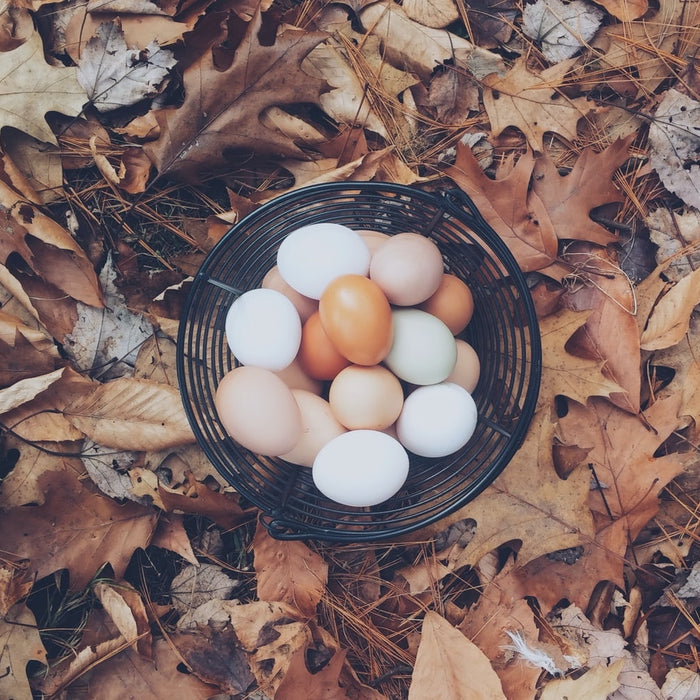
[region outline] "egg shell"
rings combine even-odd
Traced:
[[[297,357],[295,360],[283,369],[275,372],[285,383],[291,389],[302,389],[318,395],[322,393],[324,387],[323,382],[312,378],[305,373],[300,364]]]
[[[370,253],[366,244],[356,232],[345,226],[333,223],[315,223],[296,229],[287,235],[279,246],[277,254],[277,264],[280,275],[290,286],[302,295],[318,300],[328,284],[338,276],[348,274],[366,275],[369,269]]]
[[[344,275],[332,281],[325,290],[319,302],[320,320],[327,335],[338,351],[354,364],[367,365],[375,365],[382,361],[391,347],[393,334],[391,306],[380,288],[366,277],[358,275]]]
[[[232,353],[241,364],[251,365],[274,371],[282,370],[293,361],[298,351],[301,338],[301,321],[297,310],[288,298],[276,290],[257,288],[243,293],[232,303],[226,315],[225,324],[227,343]]]
[[[307,319],[302,328],[302,335],[297,358],[302,368],[309,376],[318,380],[331,380],[343,369],[351,364],[349,360],[338,351],[329,338],[322,325],[319,312],[315,312]]]
[[[397,377],[385,367],[379,365],[371,366],[351,365],[340,372],[332,382],[329,391],[329,403],[334,415],[347,429],[370,429],[382,431],[394,423],[400,414],[403,404],[403,388]]]
[[[391,237],[390,235],[382,232],[370,230],[357,230],[358,235],[360,235],[368,247],[371,255],[384,243]]]
[[[384,361],[387,367],[401,379],[413,384],[421,385],[434,384],[445,380],[453,370],[456,363],[457,355],[456,341],[448,327],[436,317],[418,309],[395,309],[392,314],[393,320],[393,341],[392,346]]]
[[[471,394],[477,386],[480,374],[480,360],[474,348],[468,343],[461,339],[456,339],[457,355],[457,359],[453,370],[445,381],[456,383],[464,388]]]
[[[426,300],[437,290],[443,275],[444,265],[441,253],[434,241],[417,233],[406,232],[394,235],[375,250],[371,258],[369,276],[384,292],[391,304],[402,306],[416,305]]]
[[[302,323],[306,321],[312,313],[318,310],[318,301],[305,296],[301,294],[294,289],[284,280],[279,272],[278,266],[274,265],[266,274],[261,283],[261,288],[272,289],[281,293],[289,298],[297,310]]]
[[[315,394],[301,390],[291,390],[300,410],[302,425],[301,434],[297,443],[291,451],[280,456],[285,460],[295,464],[311,468],[320,449],[331,440],[347,431],[333,415],[328,401]]]
[[[471,291],[466,283],[453,274],[445,273],[442,277],[439,287],[427,300],[420,304],[418,308],[432,314],[444,322],[453,334],[457,335],[465,329],[472,317],[474,309],[474,301]]]
[[[405,449],[398,441],[383,432],[368,430],[356,430],[347,432],[333,439],[320,450],[313,464],[312,474],[315,485],[322,493],[332,500],[348,506],[363,507],[375,505],[384,502],[400,490],[408,476],[409,458]]]
[[[455,452],[464,446],[472,436],[477,424],[477,407],[471,395],[462,387],[449,381],[438,384],[418,387],[406,397],[403,409],[396,424],[398,439],[405,448],[417,455],[433,458],[446,456]]]
[[[292,392],[280,377],[271,371],[253,366],[240,366],[228,372],[221,380],[215,393],[215,407],[221,423],[228,434],[242,446],[254,452],[268,456],[279,456],[288,452],[296,445],[300,437],[302,428],[301,412]]]

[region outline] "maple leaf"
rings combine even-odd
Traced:
[[[621,387],[602,372],[606,361],[573,355],[565,350],[566,341],[587,322],[590,312],[575,312],[565,308],[540,320],[540,329],[542,344],[542,358],[543,370],[540,386],[539,405],[545,407],[550,407],[556,395],[566,395],[583,405],[591,395],[609,397],[611,393],[622,391]]]
[[[53,111],[70,116],[78,115],[87,101],[85,91],[78,81],[76,68],[53,66],[46,63],[41,36],[35,30],[20,47],[2,54],[3,60],[0,70],[0,128],[10,126],[29,134],[39,140],[58,145],[56,137],[44,119],[47,112]]]
[[[484,105],[490,120],[493,136],[497,137],[509,126],[515,126],[523,132],[530,148],[538,152],[543,152],[543,137],[546,132],[553,132],[571,141],[576,140],[578,120],[594,111],[591,103],[584,97],[569,98],[559,90],[564,78],[576,59],[569,59],[537,73],[528,68],[526,58],[520,57],[505,76],[490,75],[484,78],[485,87],[483,97]]]
[[[601,487],[590,494],[590,508],[604,518],[624,519],[630,539],[634,540],[641,530],[658,510],[658,496],[664,486],[684,470],[681,455],[671,454],[655,457],[657,449],[677,427],[680,396],[676,395],[658,401],[644,412],[644,422],[639,416],[623,411],[604,399],[591,398],[587,406],[569,403],[568,414],[559,420],[559,436],[563,444],[576,445],[589,451],[585,460],[592,464]]]
[[[268,107],[296,103],[317,103],[326,82],[306,75],[300,68],[301,62],[313,48],[325,38],[324,34],[286,28],[279,32],[272,47],[261,45],[259,38],[262,22],[262,14],[258,13],[248,26],[245,36],[236,50],[231,65],[225,70],[217,70],[210,50],[186,68],[183,75],[185,102],[181,107],[161,109],[154,113],[162,132],[158,139],[145,145],[145,151],[160,173],[193,178],[202,169],[212,170],[227,163],[223,152],[236,150],[264,154],[303,156],[303,152],[289,137],[262,125],[260,115]]]
[[[428,611],[425,616],[422,627],[420,641],[408,696],[408,700],[418,700],[429,697],[442,697],[454,700],[506,700],[501,684],[488,659],[477,646],[436,612]]]
[[[258,581],[257,585],[258,595],[261,600],[284,602],[297,608],[301,615],[310,617],[315,614],[316,607],[324,592],[328,576],[328,566],[321,556],[311,550],[303,542],[293,541],[282,541],[273,539],[264,526],[259,523],[253,540],[254,564]]]
[[[502,474],[487,489],[468,505],[443,519],[438,524],[419,531],[428,536],[464,519],[476,520],[476,532],[466,546],[454,545],[437,553],[437,558],[446,563],[441,575],[467,565],[474,566],[481,557],[506,542],[518,541],[522,543],[518,553],[518,564],[522,566],[543,554],[575,546],[590,540],[595,532],[588,502],[590,479],[588,472],[582,469],[574,470],[565,481],[559,478],[554,467],[552,452],[555,427],[547,410],[540,410],[535,413],[524,443]]]
[[[583,150],[569,174],[561,176],[551,157],[544,154],[536,159],[533,172],[533,188],[542,200],[559,239],[576,239],[606,245],[617,240],[616,236],[590,218],[590,212],[597,207],[623,201],[623,196],[612,180],[614,173],[627,158],[628,148],[634,135],[623,139],[619,139],[603,151],[597,153],[590,147]]]
[[[43,474],[38,482],[46,494],[43,506],[23,506],[0,513],[0,526],[4,535],[3,549],[15,556],[29,559],[31,567],[36,573],[38,579],[64,568],[70,572],[70,590],[82,590],[103,564],[107,562],[113,566],[115,578],[122,577],[135,548],[147,546],[157,522],[157,512],[132,503],[121,505],[88,489],[70,471],[54,471]]]
[[[456,159],[454,165],[446,169],[446,174],[472,199],[484,218],[506,243],[522,269],[526,271],[541,270],[553,264],[556,259],[558,246],[556,235],[543,203],[537,194],[528,189],[535,160],[531,152],[522,155],[506,178],[492,180],[482,170],[472,152],[467,146],[458,142]]]

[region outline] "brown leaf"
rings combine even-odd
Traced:
[[[615,185],[612,178],[616,170],[627,158],[628,150],[632,137],[617,141],[598,154],[590,147],[583,150],[569,174],[561,176],[550,156],[543,154],[536,159],[533,174],[533,188],[542,200],[559,239],[576,239],[606,245],[617,240],[616,236],[590,218],[590,213],[594,208],[607,204],[624,201],[622,193]]]
[[[604,361],[576,356],[566,351],[566,344],[573,334],[587,322],[589,312],[575,312],[567,309],[563,309],[540,320],[540,329],[542,345],[542,375],[540,387],[539,407],[551,408],[556,395],[565,395],[582,404],[591,396],[609,396],[612,392],[621,392],[621,387],[603,374]]]
[[[474,39],[478,46],[486,48],[497,48],[509,41],[513,33],[514,21],[518,12],[518,7],[514,0],[472,0],[467,6],[467,15]]]
[[[157,528],[151,541],[151,545],[172,551],[179,555],[186,561],[193,565],[197,565],[198,561],[193,551],[189,537],[184,527],[182,515],[172,513],[159,518]]]
[[[528,188],[535,158],[529,151],[519,159],[507,177],[497,180],[490,179],[481,169],[478,162],[469,148],[461,143],[457,145],[457,155],[455,164],[446,170],[446,174],[472,199],[482,215],[507,244],[523,271],[541,270],[555,262],[558,248],[557,237],[541,199]]]
[[[161,109],[155,113],[162,132],[158,139],[145,145],[144,150],[156,167],[159,173],[192,177],[202,169],[210,170],[225,163],[224,150],[252,151],[258,154],[302,155],[301,151],[289,137],[261,126],[259,116],[269,106],[304,102],[317,104],[324,81],[312,78],[301,71],[300,62],[325,36],[288,27],[281,31],[272,46],[260,45],[261,16],[259,12],[248,26],[245,37],[236,49],[232,65],[225,70],[217,71],[211,52],[205,52],[200,59],[188,66],[184,73],[185,103],[179,108]]]
[[[33,697],[27,676],[27,663],[32,662],[44,663],[46,659],[46,652],[41,640],[33,613],[26,606],[18,604],[0,619],[0,644],[2,663],[2,674],[0,674],[0,696],[9,700],[29,698]]]
[[[597,665],[576,679],[552,679],[545,686],[539,700],[559,700],[564,697],[570,700],[590,700],[594,698],[608,698],[619,688],[620,684],[618,678],[625,665],[625,660],[621,659],[609,665]]]
[[[12,607],[29,593],[33,585],[33,577],[31,572],[26,564],[12,564],[8,562],[0,564],[0,617],[5,618]]]
[[[568,59],[538,73],[533,72],[528,68],[526,58],[520,57],[504,77],[488,76],[484,79],[486,86],[483,97],[484,105],[489,116],[493,136],[497,137],[509,126],[515,126],[523,132],[532,151],[542,152],[544,133],[553,132],[572,142],[577,138],[577,122],[593,110],[592,104],[584,97],[571,98],[561,92],[560,88],[566,74],[577,59]]]
[[[23,379],[46,374],[52,372],[58,363],[56,358],[37,349],[17,329],[13,343],[9,344],[0,338],[0,387],[5,388]]]
[[[229,626],[219,629],[208,626],[169,633],[168,637],[189,668],[199,679],[216,687],[220,692],[235,695],[243,694],[253,683],[255,679],[249,667],[247,655],[240,645],[234,630]]]
[[[3,549],[15,557],[29,560],[31,569],[39,579],[65,567],[70,571],[70,590],[82,590],[104,563],[111,563],[116,579],[122,576],[134,550],[149,543],[158,518],[156,512],[131,502],[121,505],[110,499],[89,490],[68,471],[44,473],[38,482],[47,495],[42,506],[23,506],[0,513],[0,528],[4,535]]]
[[[664,486],[682,471],[683,465],[679,455],[671,454],[655,457],[657,449],[677,427],[680,397],[676,395],[656,402],[639,417],[621,410],[603,399],[592,398],[586,407],[570,402],[567,415],[560,419],[559,432],[562,442],[590,449],[586,460],[592,464],[602,488],[590,492],[590,508],[604,518],[625,519],[630,539],[634,539],[658,510],[658,496]]]
[[[253,543],[255,569],[257,574],[257,587],[258,597],[262,600],[284,602],[296,607],[302,616],[312,617],[324,592],[328,578],[328,565],[321,557],[302,542],[276,540],[270,536],[265,527],[258,523]]]
[[[483,652],[465,636],[451,625],[436,612],[428,611],[425,616],[417,655],[408,696],[409,700],[419,700],[430,697],[441,697],[453,700],[506,700],[500,681]]]
[[[454,0],[404,0],[402,6],[407,16],[423,25],[431,27],[446,27],[460,17],[460,15]]]
[[[79,429],[100,445],[119,449],[140,451],[164,449],[168,447],[192,443],[195,439],[184,412],[178,390],[173,387],[147,380],[124,377],[102,384],[97,384],[91,392],[68,403],[64,408],[64,415]]]
[[[346,655],[346,650],[336,652],[327,664],[319,671],[313,674],[309,672],[306,663],[306,650],[302,649],[297,651],[292,658],[286,674],[275,695],[275,700],[343,700],[351,696],[339,685],[339,677]]]

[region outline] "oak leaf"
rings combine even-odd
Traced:
[[[505,76],[490,75],[484,78],[485,87],[483,97],[484,104],[491,123],[492,135],[497,138],[508,126],[514,126],[522,131],[531,149],[538,152],[543,152],[543,137],[546,132],[553,132],[570,141],[576,140],[578,121],[593,111],[592,104],[584,97],[569,97],[560,91],[564,78],[576,59],[569,59],[537,73],[529,69],[525,58],[519,58]]]
[[[570,700],[591,700],[591,698],[608,698],[619,688],[620,684],[618,678],[626,662],[621,659],[609,665],[599,665],[592,668],[576,679],[553,679],[546,684],[540,696],[540,700],[559,700],[564,697]]]
[[[558,238],[563,239],[576,239],[606,245],[617,240],[616,236],[590,218],[591,211],[597,207],[623,201],[623,195],[613,182],[613,174],[626,161],[631,137],[619,139],[603,151],[597,153],[590,147],[583,150],[569,174],[562,176],[549,156],[544,154],[536,158],[533,174],[533,188],[543,202]]]
[[[69,470],[43,473],[39,483],[45,494],[45,503],[40,506],[29,505],[11,509],[0,514],[0,526],[4,535],[3,549],[15,557],[28,559],[38,579],[64,568],[70,572],[70,590],[82,590],[104,563],[111,563],[116,579],[122,576],[135,549],[148,546],[157,521],[157,512],[130,502],[122,505],[87,488]]]
[[[253,542],[254,558],[254,565],[257,575],[257,586],[258,596],[261,600],[284,602],[298,609],[301,616],[310,617],[314,615],[318,604],[324,592],[328,578],[328,566],[322,557],[302,542],[277,540],[272,538],[264,526],[258,524]]]
[[[454,165],[446,169],[446,174],[471,198],[486,220],[507,244],[523,271],[541,270],[553,264],[556,260],[558,245],[557,237],[542,200],[529,187],[530,180],[535,160],[531,152],[522,155],[506,177],[498,180],[492,180],[482,170],[471,149],[459,142]]]
[[[404,0],[402,7],[407,16],[423,25],[430,27],[443,28],[460,18],[460,15],[455,0]]]
[[[260,114],[269,107],[303,102],[316,104],[325,85],[323,81],[309,76],[300,69],[300,62],[325,38],[323,34],[287,28],[279,32],[272,47],[261,45],[259,37],[263,20],[259,12],[248,26],[244,38],[236,49],[231,65],[225,70],[217,70],[211,51],[207,51],[200,58],[185,69],[183,77],[185,101],[181,107],[160,109],[154,113],[161,130],[158,139],[145,145],[145,151],[160,173],[193,178],[202,169],[211,170],[226,163],[225,151],[240,151],[279,155],[302,156],[302,152],[289,137],[265,127],[260,123]]]
[[[21,604],[17,604],[5,615],[0,620],[0,662],[2,669],[0,676],[0,697],[19,700],[33,697],[27,674],[27,663],[32,662],[44,663],[46,659],[46,651],[42,643],[34,615],[30,609]]]
[[[442,697],[454,700],[505,700],[505,696],[499,679],[483,652],[471,641],[436,612],[428,610],[423,621],[420,641],[408,696],[408,700],[421,700],[428,697]]]
[[[41,141],[58,145],[56,137],[45,120],[46,113],[52,111],[72,116],[79,114],[87,100],[85,91],[77,79],[77,69],[73,67],[52,66],[46,63],[41,35],[36,31],[14,50],[3,53],[3,64],[0,76],[0,128],[10,126],[25,132]]]
[[[673,211],[666,208],[658,208],[650,213],[646,218],[650,239],[658,248],[656,252],[656,261],[659,266],[663,266],[663,274],[665,278],[673,282],[677,282],[689,273],[700,267],[700,211],[692,208],[682,212]]]
[[[683,471],[683,461],[679,455],[671,454],[655,457],[656,451],[677,427],[680,396],[676,395],[658,401],[645,411],[642,417],[623,411],[604,399],[591,398],[586,406],[570,403],[567,415],[560,419],[558,433],[563,444],[575,445],[589,450],[586,459],[592,465],[600,487],[591,492],[589,501],[592,511],[604,518],[621,519],[625,521],[630,540],[634,539],[658,510],[658,496],[664,486]]]

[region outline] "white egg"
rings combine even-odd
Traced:
[[[241,364],[255,366],[273,371],[279,371],[290,365],[296,356],[301,340],[301,321],[298,313],[292,302],[283,294],[275,290],[258,288],[244,293],[233,302],[227,313],[225,324],[226,337],[230,350]]]
[[[470,393],[460,386],[451,382],[443,382],[438,384],[417,387],[404,401],[404,406],[396,424],[397,435],[400,442],[406,449],[415,454],[426,457],[441,457],[454,453],[466,444],[474,433],[477,423],[477,407]]]
[[[277,265],[279,273],[285,282],[302,295],[318,300],[328,284],[337,277],[346,274],[355,274],[366,275],[369,269],[370,259],[370,250],[360,235],[348,227],[333,223],[318,223],[304,226],[293,231],[284,238],[277,252]]]
[[[392,311],[393,331],[393,344],[384,361],[391,371],[400,378],[413,384],[423,385],[434,384],[445,380],[453,370],[457,359],[457,349],[455,339],[448,327],[438,318],[422,310],[410,308],[404,308]]]
[[[409,458],[407,452],[397,440],[383,432],[371,430],[353,430],[335,437],[319,451],[313,463],[312,474],[315,485],[327,497],[341,504],[358,507],[372,506],[383,502],[398,492],[407,478],[409,467]]]

